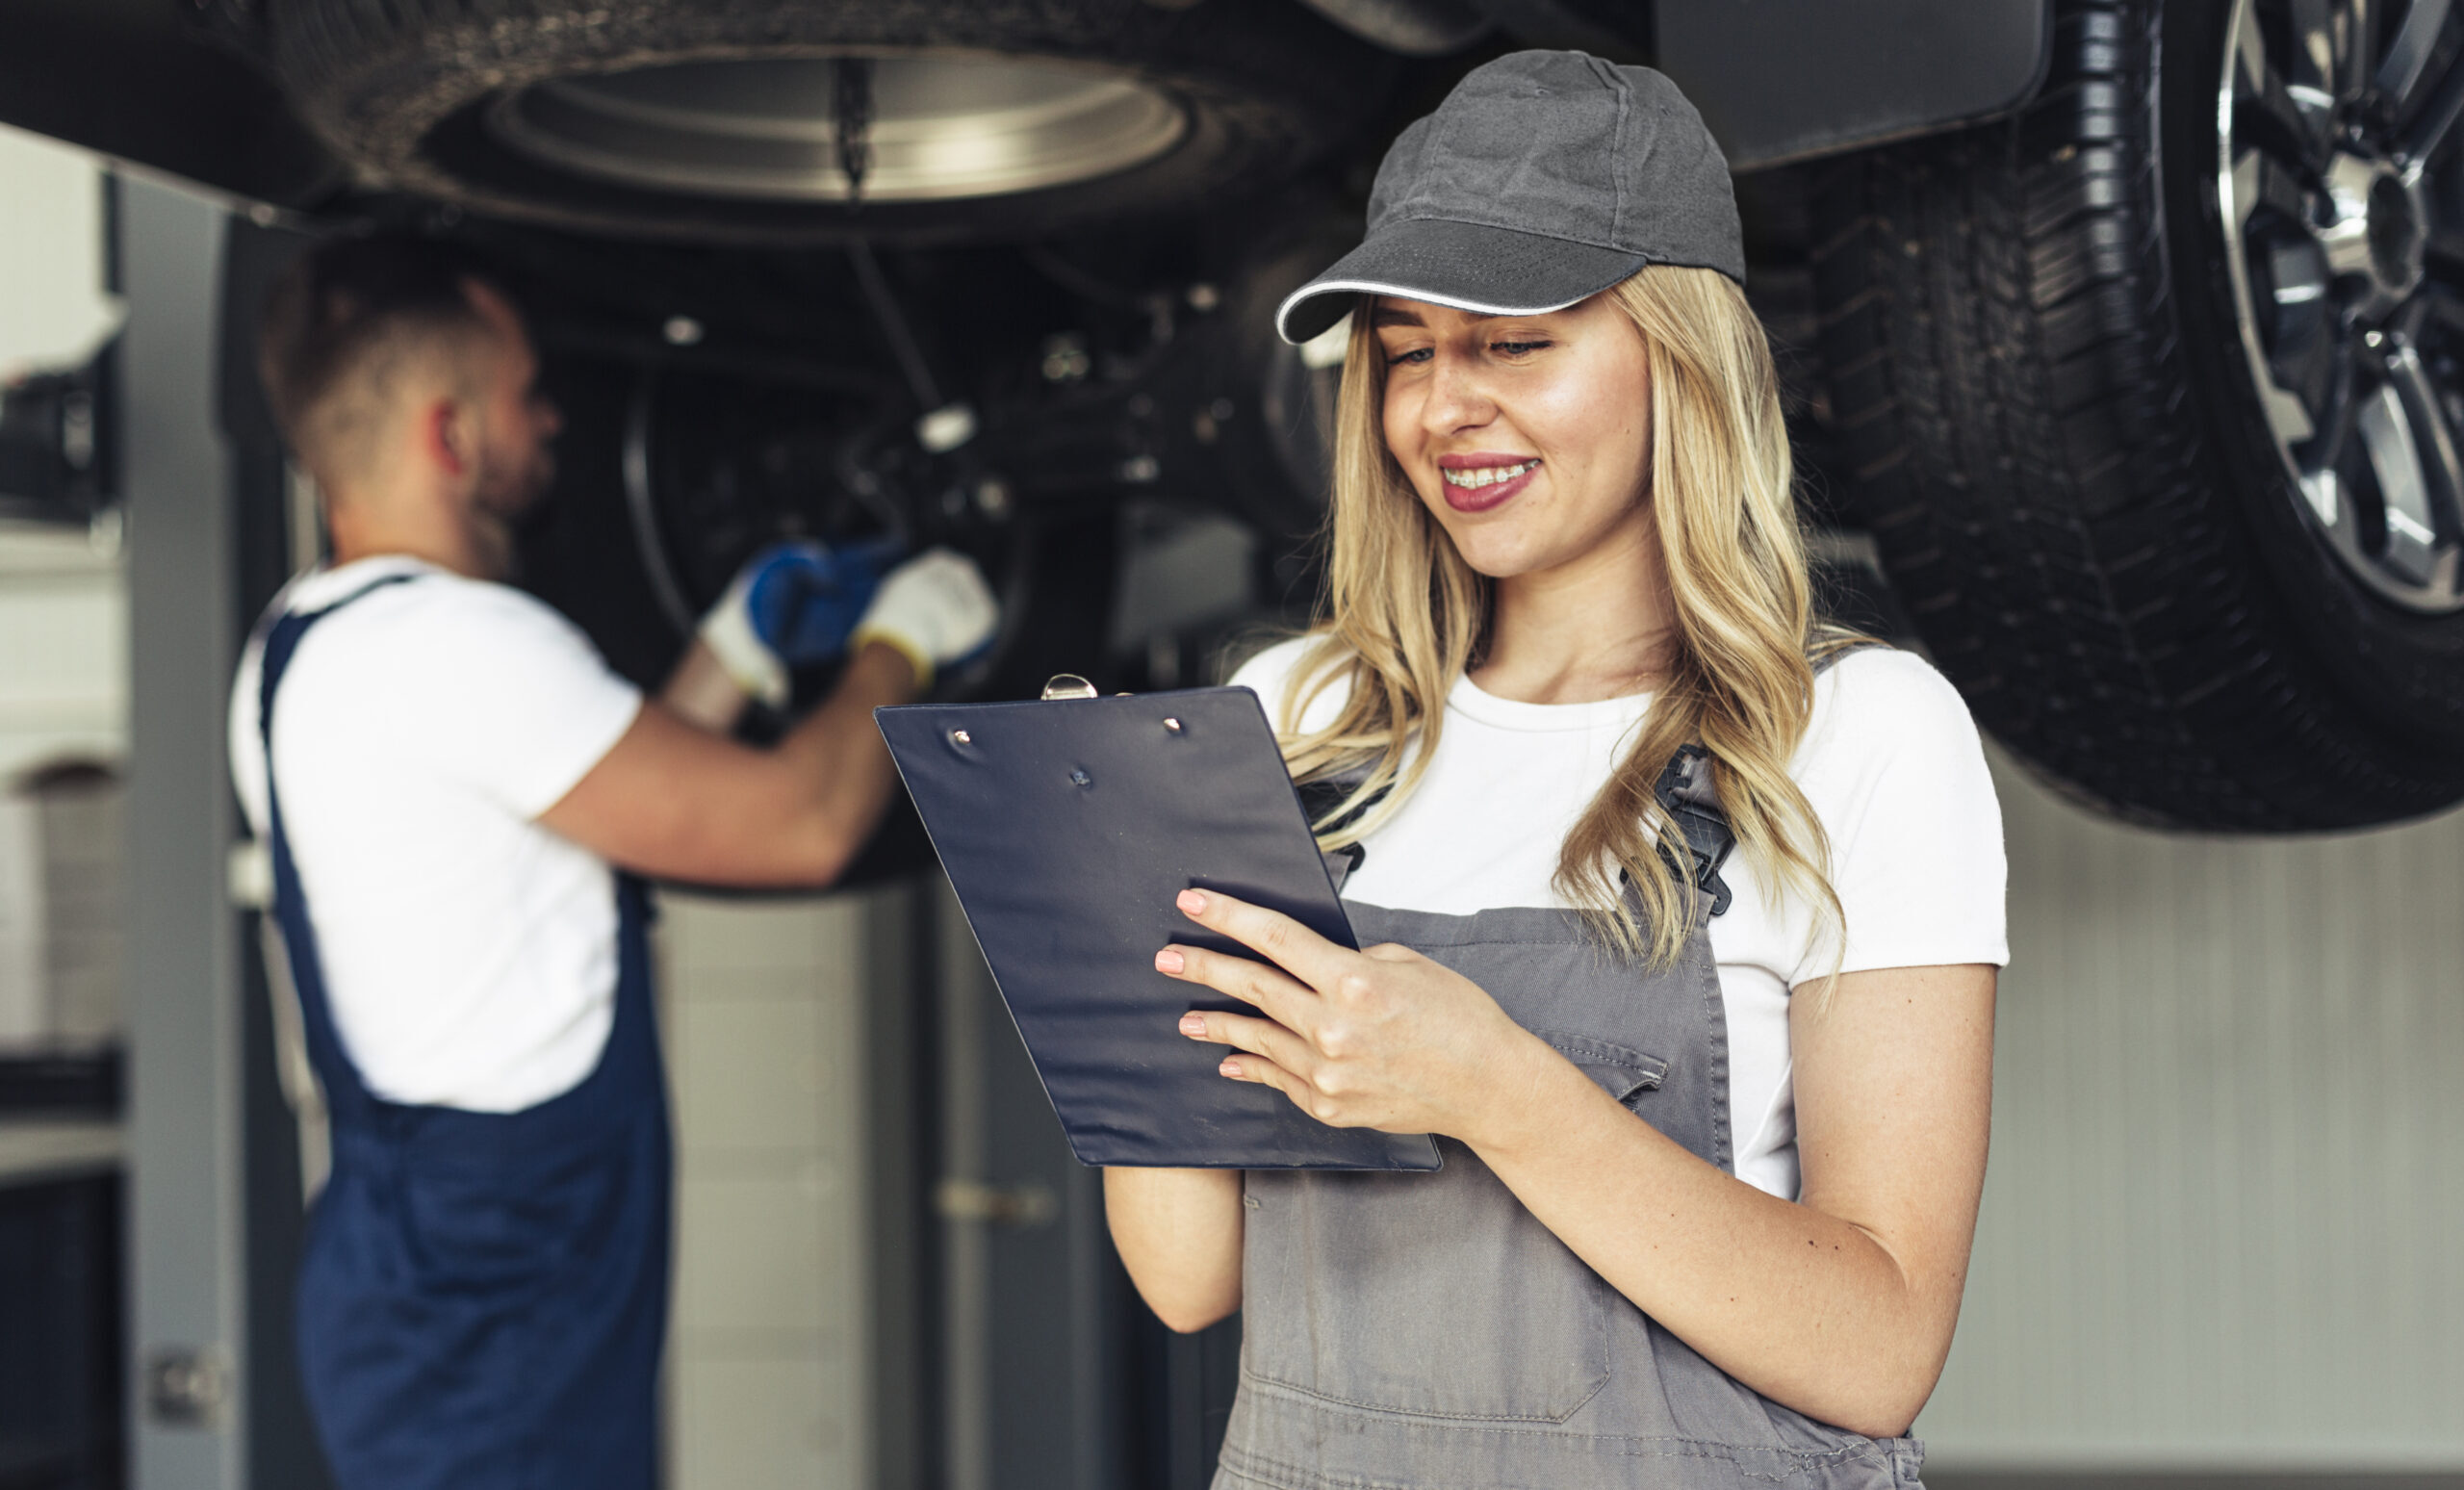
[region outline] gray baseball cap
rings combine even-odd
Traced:
[[[1665,75],[1647,67],[1616,65],[1579,51],[1528,50],[1502,56],[1468,73],[1432,115],[1411,123],[1386,154],[1372,189],[1365,242],[1284,300],[1277,313],[1277,329],[1287,342],[1304,343],[1334,325],[1362,294],[1393,295],[1485,314],[1535,314],[1570,306],[1653,264],[1712,268],[1742,284],[1745,274],[1741,229],[1726,160],[1694,108]]]

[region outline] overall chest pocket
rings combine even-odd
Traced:
[[[1464,1144],[1440,1138],[1444,1168],[1436,1173],[1398,1174],[1255,1171],[1245,1179],[1244,1368],[1251,1378],[1348,1406],[1450,1420],[1563,1423],[1600,1391],[1611,1374],[1608,1314],[1625,1305],[1605,1282],[1541,1223]],[[1537,1032],[1621,1099],[1659,1085],[1665,1064],[1616,1045],[1550,1031]]]
[[[401,1165],[398,1180],[405,1252],[423,1288],[471,1296],[500,1297],[556,1289],[594,1276],[617,1253],[634,1251],[645,1227],[665,1222],[658,1197],[665,1161],[642,1118],[613,1120],[593,1142],[526,1147],[509,1143],[448,1156],[421,1155]]]
[[[1440,1138],[1443,1170],[1410,1175],[1257,1171],[1246,1177],[1243,1370],[1251,1378],[1348,1406],[1435,1417],[1498,1421],[1562,1422],[1597,1394],[1608,1377],[1607,1286],[1534,1219],[1464,1145]]]
[[[1631,1307],[1562,1243],[1460,1142],[1438,1139],[1444,1169],[1429,1174],[1251,1171],[1245,1189],[1244,1374],[1255,1382],[1356,1408],[1457,1420],[1544,1424],[1567,1421],[1604,1387],[1611,1374],[1611,1314]],[[1686,1030],[1675,1001],[1654,996],[1653,979],[1603,953],[1572,912],[1535,909],[1492,910],[1462,917],[1347,905],[1364,945],[1387,940],[1413,947],[1478,983],[1515,1021],[1537,1035],[1621,1102],[1632,1106],[1670,1078],[1671,1060],[1646,1052]]]

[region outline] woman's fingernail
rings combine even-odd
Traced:
[[[1207,907],[1207,898],[1203,893],[1195,889],[1188,889],[1181,892],[1176,898],[1176,906],[1185,912],[1192,914],[1203,913]]]
[[[1177,950],[1167,948],[1157,953],[1154,962],[1156,968],[1160,971],[1169,974],[1177,974],[1183,971],[1185,966],[1185,959],[1182,953]]]
[[[1194,1011],[1183,1015],[1179,1021],[1179,1031],[1185,1035],[1194,1037],[1200,1037],[1206,1034],[1207,1027],[1203,1015]]]
[[[1219,1063],[1219,1074],[1236,1079],[1242,1075],[1240,1064],[1235,1060],[1228,1058]]]

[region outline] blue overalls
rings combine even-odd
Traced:
[[[333,1132],[331,1175],[311,1215],[297,1297],[299,1361],[307,1398],[335,1475],[345,1490],[651,1490],[656,1480],[656,1375],[664,1330],[669,1264],[671,1155],[664,1083],[653,1011],[645,891],[637,879],[618,875],[619,967],[612,1029],[598,1066],[577,1088],[515,1114],[394,1103],[370,1092],[338,1039],[312,925],[272,784],[272,716],[278,686],[303,634],[321,619],[402,576],[381,580],[318,612],[282,615],[266,637],[259,697],[277,914]],[[405,929],[408,936],[450,935],[435,927]]]

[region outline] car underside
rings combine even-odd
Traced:
[[[557,501],[525,542],[526,577],[638,679],[656,675],[744,556],[780,535],[948,542],[981,558],[1011,604],[1002,641],[956,688],[1020,697],[1062,670],[1132,690],[1207,679],[1243,636],[1308,615],[1341,340],[1286,347],[1270,331],[1276,301],[1356,238],[1369,176],[1387,140],[1473,64],[1521,45],[1572,45],[1664,67],[1697,99],[1737,168],[1755,298],[1781,356],[1826,598],[1843,619],[1925,646],[2010,751],[2084,800],[2143,823],[2218,832],[2342,829],[2426,814],[2464,797],[2464,18],[2445,0],[1054,0],[588,5],[564,0],[28,0],[7,18],[0,80],[7,119],[201,185],[234,202],[230,315],[311,237],[388,223],[463,238],[494,255],[530,309],[567,421]],[[64,511],[109,500],[100,454],[69,459],[70,409],[108,405],[106,366],[13,393],[10,446],[47,476]],[[231,437],[279,470],[270,426],[240,370],[222,400]],[[917,862],[912,824],[891,829],[875,865]]]

